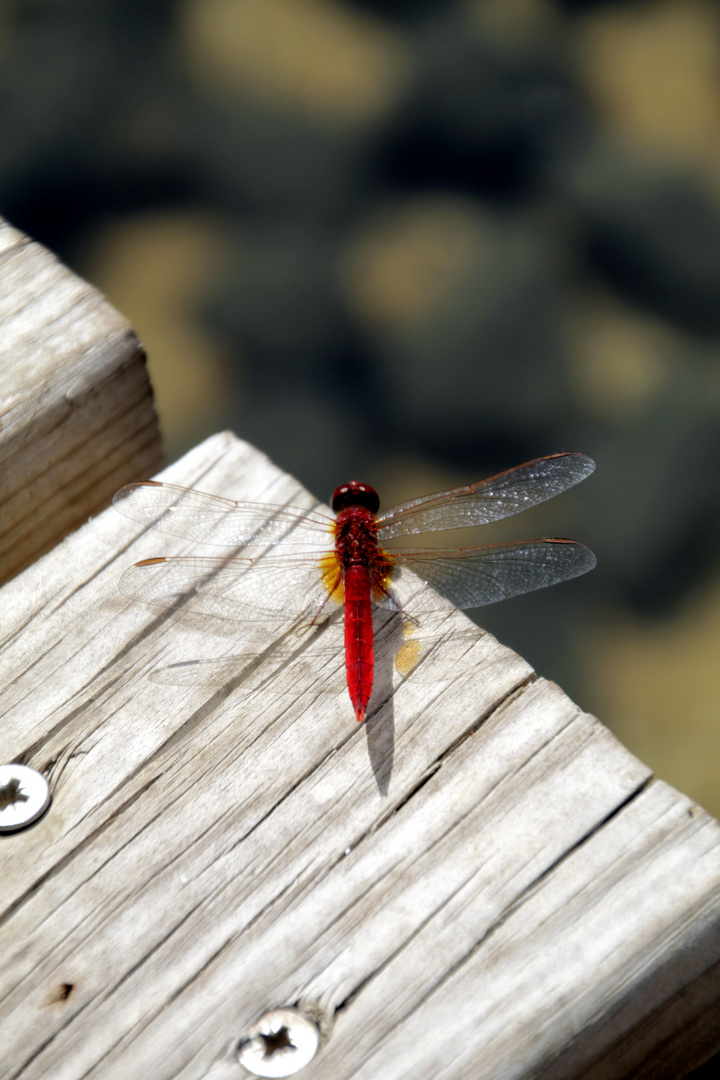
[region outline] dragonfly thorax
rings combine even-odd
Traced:
[[[340,511],[335,521],[335,547],[340,563],[344,567],[355,564],[369,565],[377,553],[377,530],[374,514],[364,507],[354,505]]]

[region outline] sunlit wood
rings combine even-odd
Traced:
[[[162,451],[143,350],[128,322],[106,302],[97,291],[66,269],[54,256],[0,219],[0,502],[0,582],[8,579],[109,503],[112,493],[122,484],[156,471],[162,464]]]
[[[35,827],[3,838],[0,1006],[4,1072],[23,1080],[175,1076],[221,1080],[239,1075],[233,1049],[250,1024],[270,1007],[295,1004],[320,1022],[325,1042],[305,1073],[309,1080],[496,1080],[501,1077],[678,1077],[716,1050],[720,911],[720,826],[701,809],[659,781],[601,725],[520,659],[445,604],[448,639],[435,653],[436,676],[420,663],[397,680],[381,647],[378,678],[365,725],[356,724],[347,702],[341,654],[313,665],[313,643],[292,662],[280,631],[266,624],[266,653],[247,674],[227,668],[220,684],[167,685],[152,678],[162,666],[243,652],[242,640],[199,630],[182,612],[150,611],[117,591],[122,571],[140,559],[196,553],[198,545],[127,521],[112,509],[104,512],[3,588],[0,669],[1,759],[22,761],[50,777],[54,802]],[[314,500],[261,454],[228,434],[210,439],[162,474],[161,479],[238,499],[315,507]]]

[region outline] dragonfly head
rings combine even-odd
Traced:
[[[352,481],[339,487],[333,493],[331,501],[331,507],[336,514],[343,510],[353,506],[361,506],[369,510],[371,514],[376,514],[379,508],[379,497],[374,488],[369,485],[356,481]]]

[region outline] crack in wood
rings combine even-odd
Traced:
[[[340,1012],[345,1011],[367,986],[403,952],[408,946],[429,924],[465,887],[469,879],[466,879],[454,889],[432,910],[417,925],[410,934],[406,936],[396,949],[388,953],[383,962],[370,971],[334,1009],[333,1015],[336,1019]]]
[[[99,836],[103,834],[124,811],[130,805],[155,783],[160,777],[153,777],[93,830],[38,878],[33,883],[25,892],[20,894],[4,911],[0,912],[0,928],[43,886],[57,874],[63,870],[77,858],[86,847],[90,847]],[[117,854],[113,852],[106,861],[110,861]],[[97,868],[90,877],[97,873]]]
[[[575,852],[588,843],[590,839],[638,798],[654,780],[650,777],[642,782],[610,812],[599,821],[537,876],[532,882],[525,886],[514,900],[506,906],[500,915],[486,930],[476,943],[443,972],[439,978],[427,989],[399,1019],[400,1024],[407,1019],[477,953],[497,932],[507,920],[535,894],[545,880]]]

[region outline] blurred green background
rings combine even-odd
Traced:
[[[720,3],[715,0],[171,0],[4,0],[0,5],[0,212],[100,288],[133,323],[147,348],[169,459],[223,426],[252,441],[322,498],[352,476],[378,486],[384,506],[564,449],[593,455],[599,468],[580,488],[486,536],[571,535],[597,552],[599,568],[583,579],[478,612],[479,621],[595,713],[663,777],[720,815],[720,582],[717,553],[720,530]]]

